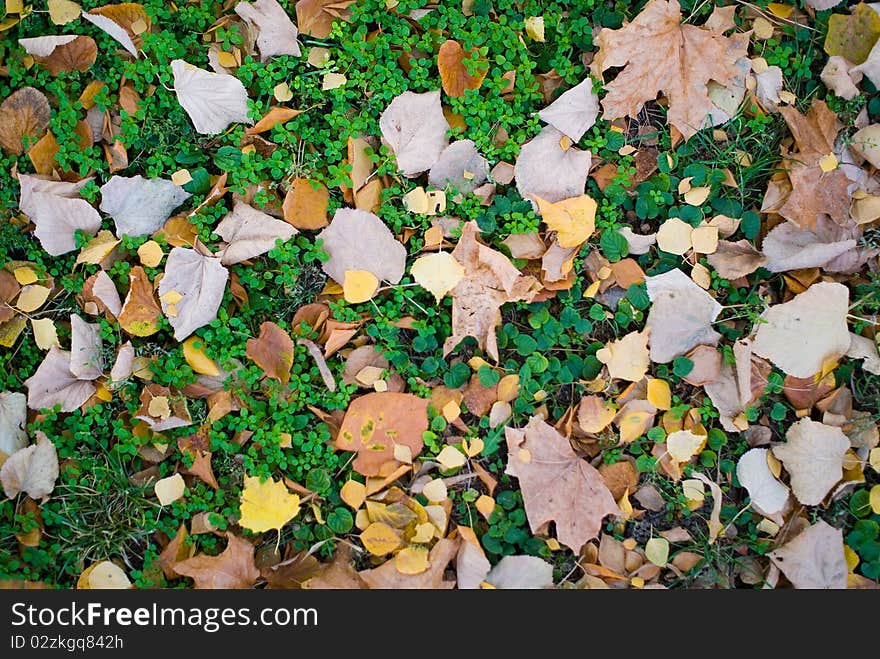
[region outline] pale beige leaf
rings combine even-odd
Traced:
[[[299,232],[286,222],[277,219],[241,201],[236,201],[232,211],[226,215],[213,231],[229,244],[222,252],[221,261],[222,265],[231,265],[263,254],[274,248],[277,240],[287,241]]]
[[[372,213],[358,209],[340,208],[335,213],[331,224],[318,234],[317,239],[323,240],[324,248],[330,255],[330,259],[321,265],[325,273],[342,285],[347,270],[362,270],[369,271],[379,279],[394,284],[398,283],[404,274],[406,258],[406,249],[395,237],[382,220]]]
[[[627,380],[633,382],[639,382],[645,375],[650,363],[648,346],[649,332],[631,332],[620,339],[608,342],[596,354],[596,358],[608,367],[609,374],[611,378]]]
[[[25,394],[17,392],[0,392],[0,451],[8,456],[27,446],[27,434],[25,430],[27,415],[27,406]]]
[[[861,93],[856,85],[862,80],[862,73],[855,66],[840,55],[830,56],[821,73],[820,78],[824,85],[836,95],[846,100],[852,100]]]
[[[14,498],[22,491],[34,500],[38,500],[50,494],[54,489],[59,473],[59,464],[55,446],[42,431],[36,431],[36,444],[20,449],[14,453],[5,461],[0,469],[0,481],[7,497]]]
[[[91,205],[79,196],[79,189],[89,181],[85,180],[75,184],[45,180],[19,173],[20,195],[19,207],[35,225],[35,234],[43,247],[52,257],[76,250],[75,234],[78,229],[93,236],[101,226],[101,216]]]
[[[550,522],[555,522],[556,536],[561,543],[578,553],[585,543],[599,535],[605,515],[618,515],[620,511],[599,472],[574,452],[568,440],[540,418],[535,415],[523,429],[505,428],[508,451],[507,474],[516,477],[519,481],[529,525],[533,533],[543,532]]]
[[[721,336],[711,326],[723,308],[716,300],[680,270],[675,269],[659,275],[646,278],[647,291],[652,304],[645,327],[650,328],[650,355],[652,362],[667,363],[698,345],[716,345]]]
[[[847,239],[830,242],[823,241],[815,232],[800,228],[790,222],[783,222],[771,230],[764,239],[762,246],[766,262],[765,267],[772,272],[782,272],[799,269],[817,267],[821,268],[838,257],[855,249],[857,245],[856,239]]]
[[[47,350],[54,345],[60,347],[60,342],[58,338],[56,324],[49,318],[43,318],[39,319],[31,319],[31,323],[35,344],[42,350]]]
[[[561,94],[553,103],[538,112],[538,116],[544,121],[569,137],[573,142],[578,142],[586,131],[595,124],[599,111],[599,101],[598,96],[593,90],[593,80],[588,77],[582,82]]]
[[[94,380],[101,376],[103,371],[101,328],[99,324],[86,323],[79,315],[71,315],[71,349],[70,370],[73,375],[81,380]]]
[[[853,135],[851,139],[852,149],[875,167],[880,168],[880,124],[875,123],[862,128]]]
[[[134,368],[135,351],[133,346],[130,341],[126,341],[119,349],[115,360],[110,372],[110,383],[120,383],[128,379],[132,376]]]
[[[130,33],[121,25],[108,16],[91,11],[82,13],[83,18],[103,31],[118,42],[131,54],[136,57],[139,57],[138,47],[134,42]]]
[[[253,120],[248,117],[247,92],[242,83],[234,76],[209,72],[178,59],[171,62],[174,79],[174,88],[178,101],[190,117],[197,132],[211,135],[223,132],[230,123],[253,124]]]
[[[646,254],[657,241],[657,235],[653,234],[645,235],[635,234],[630,227],[623,227],[618,231],[627,241],[630,255],[639,255]]]
[[[286,12],[276,0],[255,0],[255,2],[239,2],[235,7],[235,12],[248,23],[256,26],[258,31],[256,44],[260,52],[261,60],[265,61],[274,56],[283,55],[299,56],[301,52],[299,44],[297,40],[298,30]]]
[[[753,348],[755,354],[767,358],[789,375],[802,378],[810,377],[820,371],[826,360],[839,358],[849,349],[850,338],[846,320],[849,303],[849,289],[842,284],[831,282],[818,282],[788,302],[770,307],[761,316],[762,321],[758,323]]]
[[[431,168],[428,177],[429,185],[439,189],[444,189],[448,186],[453,187],[463,194],[469,194],[487,180],[489,170],[487,161],[477,150],[473,140],[458,140],[446,147]]]
[[[395,155],[399,169],[406,177],[414,177],[430,169],[437,162],[448,143],[447,133],[449,126],[443,114],[440,101],[440,90],[422,93],[405,92],[395,97],[381,115],[379,125],[383,139]]]
[[[844,550],[843,532],[820,519],[817,523],[807,528],[792,540],[769,554],[771,561],[780,569],[796,588],[807,589],[845,589],[847,585],[847,576],[849,571]]]
[[[553,586],[553,565],[535,556],[515,555],[509,555],[502,558],[491,570],[484,580],[496,588],[521,590],[549,588]]]
[[[462,590],[478,589],[485,580],[492,567],[483,550],[473,530],[469,527],[458,526],[458,532],[462,539],[456,558],[457,589]]]
[[[151,234],[161,228],[173,211],[192,195],[168,179],[145,179],[141,176],[125,177],[115,175],[101,187],[101,199],[100,210],[114,218],[117,237],[125,235],[136,236]]]
[[[698,435],[690,430],[679,430],[669,434],[666,440],[667,450],[670,456],[678,462],[688,462],[693,456],[697,455],[705,444],[706,440],[706,435]]]
[[[518,190],[523,199],[531,200],[537,210],[537,203],[533,197],[539,197],[550,202],[556,202],[583,194],[585,189],[587,176],[591,165],[591,153],[569,146],[563,149],[563,141],[570,142],[569,138],[552,126],[545,126],[536,137],[522,146],[515,165],[515,179]]]
[[[29,55],[42,58],[49,57],[57,48],[73,42],[78,37],[75,35],[48,35],[38,37],[19,39],[19,43]]]
[[[721,277],[731,280],[751,274],[761,267],[766,266],[767,258],[758,251],[748,240],[743,239],[735,242],[720,240],[716,251],[707,257],[709,263]]]
[[[89,381],[80,380],[70,371],[71,353],[52,347],[34,374],[24,383],[28,390],[28,407],[36,411],[60,405],[61,412],[72,412],[80,408],[95,392],[95,386]]]
[[[103,269],[96,273],[92,286],[92,295],[100,301],[114,317],[118,318],[122,310],[122,302],[117,289],[111,278],[107,274]]]
[[[799,502],[805,505],[818,505],[843,476],[843,463],[844,455],[850,446],[850,441],[840,428],[827,425],[804,418],[792,425],[786,433],[786,443],[773,447],[773,454],[781,460],[790,477],[792,491]]]
[[[768,463],[768,448],[753,448],[742,455],[737,464],[736,473],[741,485],[747,489],[751,502],[761,513],[771,516],[782,511],[788,499],[789,489],[777,479],[770,470]]]
[[[174,330],[175,340],[182,341],[198,329],[215,319],[222,300],[229,275],[227,270],[220,262],[220,258],[205,256],[194,250],[175,246],[169,254],[166,263],[165,274],[159,285],[158,291],[163,310]],[[174,306],[176,311],[175,316],[168,313],[170,306]],[[182,296],[175,302],[170,304],[169,299],[177,298],[177,295]],[[168,295],[172,292],[177,294],[172,298]]]
[[[764,108],[772,112],[777,112],[777,106],[781,103],[780,96],[783,86],[783,75],[782,70],[776,65],[767,67],[765,70],[754,72],[756,84],[755,95]]]
[[[846,354],[846,356],[852,359],[859,359],[864,360],[862,365],[865,371],[878,375],[880,375],[880,353],[874,340],[854,333],[850,333],[851,344]]]

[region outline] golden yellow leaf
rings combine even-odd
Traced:
[[[545,28],[543,16],[537,16],[535,17],[527,17],[524,21],[524,27],[527,35],[532,39],[538,42],[545,42]]]
[[[115,237],[111,231],[107,230],[100,230],[97,235],[90,239],[88,243],[82,249],[76,260],[76,264],[86,263],[95,265],[99,264],[120,244],[120,240]]]
[[[372,554],[376,556],[383,556],[396,550],[401,544],[401,538],[399,533],[389,525],[382,522],[372,522],[360,535],[361,541],[365,548]]]
[[[429,553],[427,548],[421,547],[406,547],[397,554],[395,558],[395,567],[400,574],[414,575],[423,573],[428,569],[429,565],[428,557]]]
[[[441,465],[446,470],[458,468],[463,466],[466,464],[467,460],[466,456],[460,451],[452,445],[446,445],[437,456],[436,459]]]
[[[418,258],[411,267],[411,273],[415,281],[434,295],[437,303],[450,291],[456,287],[464,277],[466,270],[449,252],[438,252]]]
[[[372,272],[365,270],[346,270],[343,285],[343,296],[346,301],[353,304],[362,303],[371,299],[377,291],[379,286],[379,280]]]
[[[488,519],[490,515],[494,512],[495,506],[495,501],[493,497],[484,494],[479,497],[475,503],[475,506],[484,518]]]
[[[42,350],[48,350],[53,346],[60,346],[55,323],[49,318],[43,318],[41,319],[32,319],[31,322],[35,342],[38,348]]]
[[[225,68],[233,68],[238,66],[238,62],[235,56],[232,52],[224,51],[218,51],[217,56],[217,60],[220,65]]]
[[[169,505],[183,497],[186,489],[185,483],[180,473],[176,473],[169,477],[158,480],[154,486],[155,493],[161,506]]]
[[[152,240],[148,240],[139,247],[137,251],[141,264],[147,267],[156,268],[161,262],[164,254],[160,245],[156,242]]]
[[[818,161],[819,166],[822,172],[827,173],[837,169],[839,163],[834,153],[822,156]]]
[[[869,499],[870,505],[872,510],[874,514],[880,515],[880,485],[875,485],[870,489]]]
[[[428,543],[434,538],[436,526],[430,522],[424,522],[416,525],[415,533],[409,541],[413,543]]]
[[[595,219],[597,204],[589,195],[581,195],[552,203],[544,200],[539,197],[535,197],[543,220],[549,229],[557,232],[557,240],[560,246],[564,248],[578,247],[588,240],[595,228]]]
[[[875,448],[870,451],[869,456],[869,464],[875,471],[880,472],[880,448]]]
[[[215,362],[205,354],[205,347],[204,340],[196,336],[191,336],[182,343],[184,358],[194,372],[204,375],[213,376],[219,376],[220,372]]]
[[[48,287],[32,284],[23,287],[19,294],[16,306],[19,310],[25,313],[30,313],[40,308],[46,301],[51,291]]]
[[[16,280],[22,286],[35,283],[39,280],[37,273],[31,268],[27,266],[16,267],[13,274]]]
[[[616,421],[618,426],[620,442],[625,444],[633,441],[642,435],[652,426],[655,416],[654,412],[636,407],[625,407]]]
[[[473,457],[480,454],[485,446],[485,444],[483,440],[475,436],[469,443],[467,440],[463,440],[463,449],[468,457]]]
[[[647,541],[645,548],[645,554],[650,562],[659,567],[665,567],[668,561],[669,553],[669,543],[665,538],[659,537],[653,537]]]
[[[244,487],[241,493],[240,504],[240,516],[239,525],[244,528],[257,533],[273,529],[279,530],[299,513],[300,507],[300,497],[296,494],[290,493],[283,482],[271,479],[261,482],[259,477],[247,476],[244,480]]]
[[[129,589],[133,586],[124,571],[118,566],[110,561],[103,561],[93,564],[82,572],[77,582],[77,589]]]
[[[664,380],[655,378],[649,380],[647,384],[647,400],[655,407],[661,410],[669,410],[671,407],[671,390],[669,384]]]
[[[853,572],[858,565],[860,561],[858,554],[852,549],[848,546],[844,545],[844,551],[845,559],[850,572]]]
[[[340,498],[354,510],[358,510],[363,504],[366,497],[366,488],[364,484],[354,480],[348,480],[343,486],[340,491]]]

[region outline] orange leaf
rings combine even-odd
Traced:
[[[273,106],[257,123],[245,130],[247,135],[253,135],[269,131],[277,125],[282,124],[303,113],[303,111],[285,107],[277,106]]]
[[[480,59],[475,74],[471,74],[463,61],[477,50],[473,48],[469,53],[465,52],[459,43],[453,40],[447,40],[441,47],[438,53],[438,67],[440,74],[443,88],[447,95],[453,97],[462,97],[466,90],[479,89],[488,71],[488,67],[484,59]]]
[[[294,345],[290,336],[274,322],[264,322],[260,328],[260,337],[247,340],[246,356],[254,361],[265,372],[266,376],[277,380],[283,384],[287,384],[293,362]]]
[[[327,213],[327,208],[329,200],[329,193],[326,187],[322,184],[298,177],[293,181],[290,189],[287,193],[282,206],[285,220],[298,229],[305,230],[316,230],[328,226]]]
[[[158,330],[158,322],[161,317],[162,313],[155,296],[153,285],[143,268],[139,265],[131,268],[129,275],[130,289],[118,318],[121,328],[131,335],[143,337],[155,334]]]

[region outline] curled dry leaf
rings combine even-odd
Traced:
[[[774,515],[782,511],[788,499],[788,488],[777,479],[771,471],[768,462],[768,449],[762,448],[753,448],[742,455],[738,461],[736,470],[738,481],[747,489],[752,504],[762,513],[766,515]]]
[[[115,220],[117,238],[124,235],[140,236],[154,233],[162,227],[173,211],[192,195],[168,179],[145,179],[141,176],[125,177],[115,175],[101,187],[101,199],[100,210],[109,215]]]
[[[818,282],[788,302],[772,306],[763,313],[759,322],[753,345],[754,353],[770,360],[787,374],[802,378],[810,377],[821,371],[826,360],[839,358],[849,350],[850,338],[846,320],[849,304],[849,292],[846,286],[833,282]]]
[[[35,61],[47,68],[52,76],[57,76],[61,73],[75,71],[85,72],[95,63],[97,56],[97,47],[95,41],[89,36],[64,35],[62,36],[43,36],[23,39],[19,39],[19,43],[24,47],[27,53],[33,56]]]
[[[175,340],[182,341],[196,330],[215,319],[224,293],[228,276],[228,270],[221,265],[219,258],[203,255],[195,250],[179,247],[171,249],[166,262],[165,273],[159,284],[158,292],[163,311],[174,329]]]
[[[773,447],[773,454],[781,460],[790,477],[792,491],[799,502],[805,505],[818,505],[843,476],[843,465],[844,455],[850,446],[850,441],[840,429],[804,418],[791,426],[786,434],[786,443]]]
[[[558,541],[578,553],[585,543],[599,535],[603,518],[607,515],[617,515],[620,511],[598,471],[574,452],[568,440],[540,418],[535,415],[523,429],[505,428],[508,451],[507,474],[518,478],[521,487],[526,514],[533,534],[544,532],[551,521],[555,522],[556,534]]]
[[[421,453],[423,446],[422,434],[428,427],[427,410],[428,400],[410,394],[390,392],[377,392],[358,397],[349,405],[335,442],[336,447],[343,450],[358,452],[352,466],[355,470],[366,476],[376,476],[382,473],[383,464],[395,462],[395,445],[407,446],[413,459]]]
[[[545,122],[567,136],[574,142],[578,142],[586,131],[594,125],[599,113],[599,102],[598,95],[593,89],[593,80],[588,77],[574,87],[564,92],[550,105],[538,112],[538,116]]]
[[[301,52],[299,44],[297,40],[298,30],[277,0],[255,0],[255,2],[239,2],[235,7],[235,12],[250,25],[255,25],[258,30],[257,42],[262,62],[279,55],[300,56]]]
[[[831,526],[823,520],[820,521],[804,530],[792,540],[769,554],[770,559],[786,576],[795,588],[812,589],[846,589],[849,570],[845,555],[842,531]]]
[[[242,83],[234,76],[209,72],[178,59],[171,62],[172,71],[174,76],[174,88],[178,101],[189,116],[197,132],[212,135],[222,132],[232,123],[253,124],[253,120],[248,117],[247,92]]]
[[[27,137],[34,141],[42,137],[48,127],[51,113],[49,102],[43,93],[32,87],[23,87],[8,96],[0,105],[0,148],[13,155],[21,155],[24,151],[22,138]]]
[[[101,226],[101,216],[91,205],[79,196],[79,191],[88,181],[82,181],[77,184],[44,180],[36,177],[20,174],[18,178],[20,187],[20,196],[19,207],[35,225],[35,234],[43,247],[50,255],[57,256],[76,249],[75,234],[78,229],[93,236]]]
[[[279,220],[240,201],[236,201],[232,211],[226,215],[213,231],[229,244],[222,252],[221,261],[222,265],[231,265],[263,254],[274,248],[277,240],[287,241],[299,232],[287,222]]]
[[[571,146],[571,140],[553,126],[547,126],[534,138],[522,146],[515,165],[515,178],[517,189],[522,197],[533,201],[533,205],[537,208],[537,203],[533,198],[538,197],[552,203],[583,194],[591,162],[591,153]]]
[[[447,133],[449,126],[443,114],[440,101],[440,90],[424,93],[404,92],[393,99],[380,117],[379,126],[384,140],[396,156],[398,167],[405,177],[414,177],[428,170],[437,162],[448,143]]]
[[[36,431],[36,444],[18,450],[5,461],[0,469],[0,479],[5,495],[9,498],[14,498],[22,491],[34,500],[38,500],[51,494],[54,489],[59,473],[59,466],[56,448],[43,431]]]
[[[150,26],[150,17],[141,4],[127,2],[102,6],[83,13],[82,17],[106,33],[122,45],[131,55],[138,57],[138,52],[142,42],[140,34],[148,30]]]
[[[27,434],[25,430],[27,415],[27,404],[25,395],[18,392],[0,392],[0,452],[8,456],[27,446]]]
[[[482,58],[476,57],[477,64],[473,69],[465,65],[464,60],[473,60],[478,51],[474,47],[470,52],[466,52],[457,41],[448,40],[443,43],[438,51],[437,62],[443,89],[446,94],[451,97],[463,97],[466,91],[479,89],[488,71],[488,63]],[[476,70],[472,74],[470,70]]]
[[[293,363],[294,345],[290,335],[273,322],[268,321],[261,324],[259,337],[247,339],[246,356],[252,360],[263,370],[267,377],[275,379],[286,385],[289,381],[291,368]]]
[[[25,381],[28,392],[28,408],[35,410],[49,409],[59,404],[61,412],[72,412],[80,408],[95,392],[95,387],[91,382],[78,379],[71,371],[71,353],[52,346],[33,376]]]
[[[395,239],[389,228],[373,213],[356,209],[340,208],[336,212],[330,225],[318,234],[317,238],[323,241],[325,249],[331,257],[321,265],[324,272],[339,283],[345,282],[345,272],[351,270],[364,270],[372,273],[378,279],[395,284],[399,282],[405,272],[406,248]]]
[[[261,575],[254,562],[254,547],[248,541],[227,532],[228,543],[226,549],[216,557],[202,554],[174,563],[173,568],[175,573],[194,579],[196,589],[249,589]]]
[[[157,302],[153,285],[144,269],[140,266],[133,266],[129,272],[129,290],[125,300],[116,316],[122,329],[132,336],[144,337],[154,334],[158,331],[159,320],[162,316],[162,312]],[[108,275],[107,279],[114,292],[115,288]],[[97,281],[92,292],[97,296]]]

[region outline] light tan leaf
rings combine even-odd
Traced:
[[[559,541],[577,553],[585,543],[599,535],[603,517],[621,513],[599,472],[574,452],[568,440],[536,415],[523,429],[505,428],[508,450],[507,474],[518,478],[521,487],[526,514],[533,533],[543,532],[551,521],[555,522],[556,536]]]
[[[25,394],[17,392],[0,392],[0,452],[8,456],[27,446],[27,434],[25,430],[27,415],[27,406]]]
[[[449,97],[464,97],[465,91],[479,89],[488,71],[488,63],[485,59],[478,56],[475,60],[479,63],[472,69],[475,73],[470,73],[468,68],[464,63],[465,59],[470,60],[477,49],[473,49],[469,52],[465,52],[460,44],[453,40],[447,40],[441,46],[438,52],[437,62],[443,89]]]
[[[221,261],[222,265],[231,265],[263,254],[274,248],[277,240],[287,241],[299,232],[287,222],[279,220],[240,201],[236,201],[233,210],[224,217],[213,231],[229,244],[222,252]]]
[[[266,376],[277,380],[283,384],[287,384],[293,362],[294,344],[289,334],[276,324],[267,320],[261,325],[259,338],[247,339],[246,356],[254,361],[264,372]]]
[[[395,445],[405,445],[410,449],[413,459],[421,453],[423,446],[422,433],[428,428],[427,411],[428,400],[409,394],[390,392],[374,392],[354,399],[348,408],[335,441],[336,447],[343,450],[358,452],[352,467],[364,476],[379,476],[383,465],[395,461],[394,451]]]
[[[732,280],[755,272],[759,268],[765,266],[768,259],[763,255],[747,240],[743,239],[735,242],[720,240],[716,251],[707,257],[709,263],[721,277]]]
[[[612,83],[604,85],[607,93],[602,102],[605,120],[626,116],[635,117],[647,101],[653,101],[661,90],[669,101],[668,121],[688,139],[704,126],[714,106],[708,96],[707,84],[711,80],[724,85],[737,74],[736,61],[747,54],[747,41],[723,36],[722,32],[681,23],[681,12],[677,0],[651,0],[632,22],[616,30],[602,29],[597,40],[599,48],[593,63],[594,70],[599,74],[612,67],[625,67]]]
[[[863,360],[863,367],[865,371],[878,375],[880,375],[880,353],[874,340],[857,334],[850,333],[851,343],[846,355],[851,359],[858,359]]]
[[[656,235],[656,240],[658,248],[667,253],[677,255],[683,255],[692,248],[692,236],[694,229],[691,225],[676,217],[668,219],[660,226]]]
[[[456,567],[457,589],[462,590],[479,589],[492,567],[472,528],[464,526],[457,526],[458,532],[461,540],[456,558]]]
[[[360,577],[370,589],[450,589],[455,587],[455,581],[448,581],[443,578],[447,566],[455,557],[458,550],[459,540],[440,539],[430,551],[428,559],[429,565],[428,569],[418,574],[403,574],[398,571],[394,561],[388,561],[379,567],[358,572]]]
[[[350,18],[350,11],[349,6],[353,4],[355,0],[297,0],[296,7],[297,23],[303,34],[322,39],[327,38],[330,34],[333,22],[338,19],[348,22]]]
[[[753,348],[755,353],[770,360],[787,374],[803,378],[810,377],[821,370],[826,360],[839,358],[847,352],[850,342],[846,319],[849,302],[849,292],[847,286],[832,282],[818,282],[788,302],[772,306],[761,315],[762,321],[758,323]]]
[[[578,142],[586,131],[594,125],[599,113],[599,101],[598,96],[593,90],[593,80],[588,77],[582,82],[561,94],[553,103],[538,112],[538,116],[545,122],[567,136],[574,142]]]
[[[682,463],[687,462],[701,451],[706,442],[706,435],[696,435],[692,430],[679,430],[669,434],[666,440],[667,450],[670,456],[678,462]]]
[[[606,401],[600,397],[595,395],[582,397],[578,407],[578,423],[582,431],[589,433],[596,433],[600,432],[610,425],[618,412]]]
[[[43,93],[32,87],[23,87],[8,96],[0,106],[0,146],[7,152],[14,155],[20,155],[24,152],[23,139],[26,136],[34,141],[42,137],[48,127],[51,113],[49,102]]]
[[[265,61],[274,56],[285,55],[300,56],[301,52],[299,44],[297,40],[298,30],[277,0],[255,0],[255,2],[239,2],[235,7],[235,12],[249,24],[257,27],[258,34],[256,42],[260,52],[261,60]]]
[[[79,191],[86,181],[75,184],[45,180],[31,176],[20,174],[18,178],[20,186],[20,196],[19,207],[35,225],[35,234],[43,247],[52,257],[76,250],[75,234],[78,229],[92,236],[100,229],[101,219],[97,211],[87,202],[79,196]]]
[[[178,473],[172,474],[172,476],[160,479],[154,485],[154,492],[161,506],[167,506],[183,497],[186,489],[186,486],[182,476]]]
[[[515,179],[518,190],[523,199],[531,200],[536,209],[538,204],[533,198],[538,197],[552,203],[583,194],[591,162],[591,154],[587,151],[582,151],[570,145],[571,139],[552,126],[545,126],[536,137],[522,146],[515,165]]]
[[[142,4],[127,2],[102,6],[83,13],[83,18],[105,32],[119,43],[133,56],[138,57],[138,50],[142,43],[141,33],[149,29],[151,21]]]
[[[609,374],[611,378],[627,380],[633,382],[638,382],[644,377],[650,364],[648,346],[649,332],[631,332],[620,339],[608,342],[596,354],[596,358],[608,367]]]
[[[680,270],[675,269],[659,275],[646,278],[647,293],[653,303],[645,325],[650,331],[651,360],[658,363],[667,363],[698,345],[716,345],[720,336],[711,326],[723,308],[717,301]]]
[[[406,257],[406,249],[394,236],[388,227],[375,215],[366,211],[344,208],[340,208],[336,212],[330,225],[317,235],[318,239],[323,240],[324,248],[330,255],[330,259],[322,263],[323,271],[340,284],[344,282],[346,270],[367,270],[380,279],[394,284],[398,283],[404,274]]]
[[[28,390],[28,408],[35,410],[47,409],[59,404],[62,412],[71,412],[80,408],[95,392],[95,386],[90,382],[77,379],[70,371],[71,353],[52,347],[34,374],[25,383]]]
[[[15,498],[20,492],[24,492],[33,499],[38,500],[49,495],[54,489],[59,473],[59,464],[55,446],[42,431],[36,431],[36,444],[20,449],[14,453],[5,461],[0,469],[0,477],[5,495],[9,498]]]
[[[784,272],[797,269],[817,267],[822,268],[838,257],[854,250],[857,244],[855,239],[847,239],[830,242],[822,239],[816,232],[800,228],[794,224],[786,222],[774,227],[767,235],[762,243],[763,253],[766,258],[765,267],[772,272]]]
[[[141,176],[125,177],[115,175],[101,187],[101,199],[100,210],[114,218],[118,238],[124,235],[140,236],[154,233],[162,227],[173,211],[192,195],[168,179],[145,179]]]
[[[192,578],[195,582],[195,589],[247,589],[252,587],[260,575],[254,561],[254,547],[247,541],[227,532],[228,543],[226,549],[216,557],[203,554],[173,564],[173,570],[178,574]]]
[[[445,189],[449,186],[453,187],[463,194],[469,194],[486,181],[489,170],[487,161],[477,150],[472,140],[458,140],[446,147],[432,166],[430,170],[428,180],[430,185],[440,189]]]
[[[496,363],[499,359],[495,329],[501,320],[500,308],[506,302],[523,300],[528,301],[534,297],[538,286],[537,281],[529,276],[523,276],[504,255],[478,242],[479,229],[475,220],[464,224],[460,239],[451,256],[465,268],[465,276],[452,291],[453,300],[452,319],[452,334],[444,343],[444,356],[452,352],[465,337],[474,337],[479,345]]]
[[[644,434],[653,426],[657,409],[646,400],[633,399],[627,402],[620,410],[615,418],[614,423],[618,426],[620,443],[628,444]]]
[[[752,503],[758,511],[766,515],[774,515],[782,511],[788,499],[789,489],[779,481],[770,470],[768,462],[768,448],[753,448],[742,455],[737,464],[737,478],[747,490]]]
[[[80,5],[70,0],[47,0],[47,3],[50,19],[54,25],[64,25],[75,20],[80,16],[81,10]]]
[[[457,286],[465,275],[465,269],[449,252],[439,252],[419,257],[411,267],[411,274],[414,280],[434,295],[438,304],[443,297]]]
[[[439,90],[425,93],[404,92],[395,97],[381,115],[379,125],[383,139],[396,156],[398,167],[404,176],[414,177],[428,170],[437,162],[448,143],[447,133],[449,126],[443,114]]]
[[[820,79],[826,87],[836,95],[846,100],[852,100],[861,93],[856,85],[862,80],[862,74],[860,70],[840,55],[830,56],[820,75]]]
[[[525,556],[509,555],[503,557],[491,570],[485,578],[486,582],[499,589],[511,589],[520,590],[549,588],[553,586],[553,565],[535,556]]]
[[[228,278],[228,272],[217,257],[204,256],[195,250],[175,246],[170,252],[166,262],[165,274],[159,284],[158,291],[163,310],[174,330],[175,340],[182,341],[196,330],[215,319],[223,296]],[[180,295],[180,299],[173,303],[168,300],[168,294],[173,292]],[[172,304],[176,310],[176,315],[169,314],[168,309]]]
[[[353,550],[346,544],[340,544],[331,562],[322,566],[321,574],[311,578],[302,585],[303,589],[362,589],[366,587],[364,583],[352,565]]]
[[[781,460],[790,477],[792,491],[799,502],[805,505],[818,505],[843,476],[843,466],[844,455],[850,446],[850,441],[838,427],[830,426],[804,418],[792,425],[786,433],[786,443],[773,447],[773,454]]]
[[[786,576],[795,588],[810,589],[845,589],[847,585],[847,575],[849,571],[844,551],[843,532],[820,519],[817,523],[807,528],[792,540],[781,547],[769,553],[770,559]]]
[[[171,62],[174,79],[174,88],[178,101],[189,116],[197,132],[212,135],[222,132],[232,123],[253,124],[253,120],[248,117],[247,92],[242,83],[234,76],[209,72],[178,59]]]
[[[64,35],[62,36],[43,36],[31,38],[19,39],[19,43],[24,47],[27,53],[33,56],[35,61],[46,67],[52,76],[57,76],[61,73],[75,71],[85,72],[95,63],[97,56],[97,47],[95,42],[90,36]]]
[[[102,375],[104,366],[102,355],[103,344],[100,333],[101,325],[87,323],[79,315],[71,315],[71,349],[70,370],[73,375],[81,380],[94,380]]]

